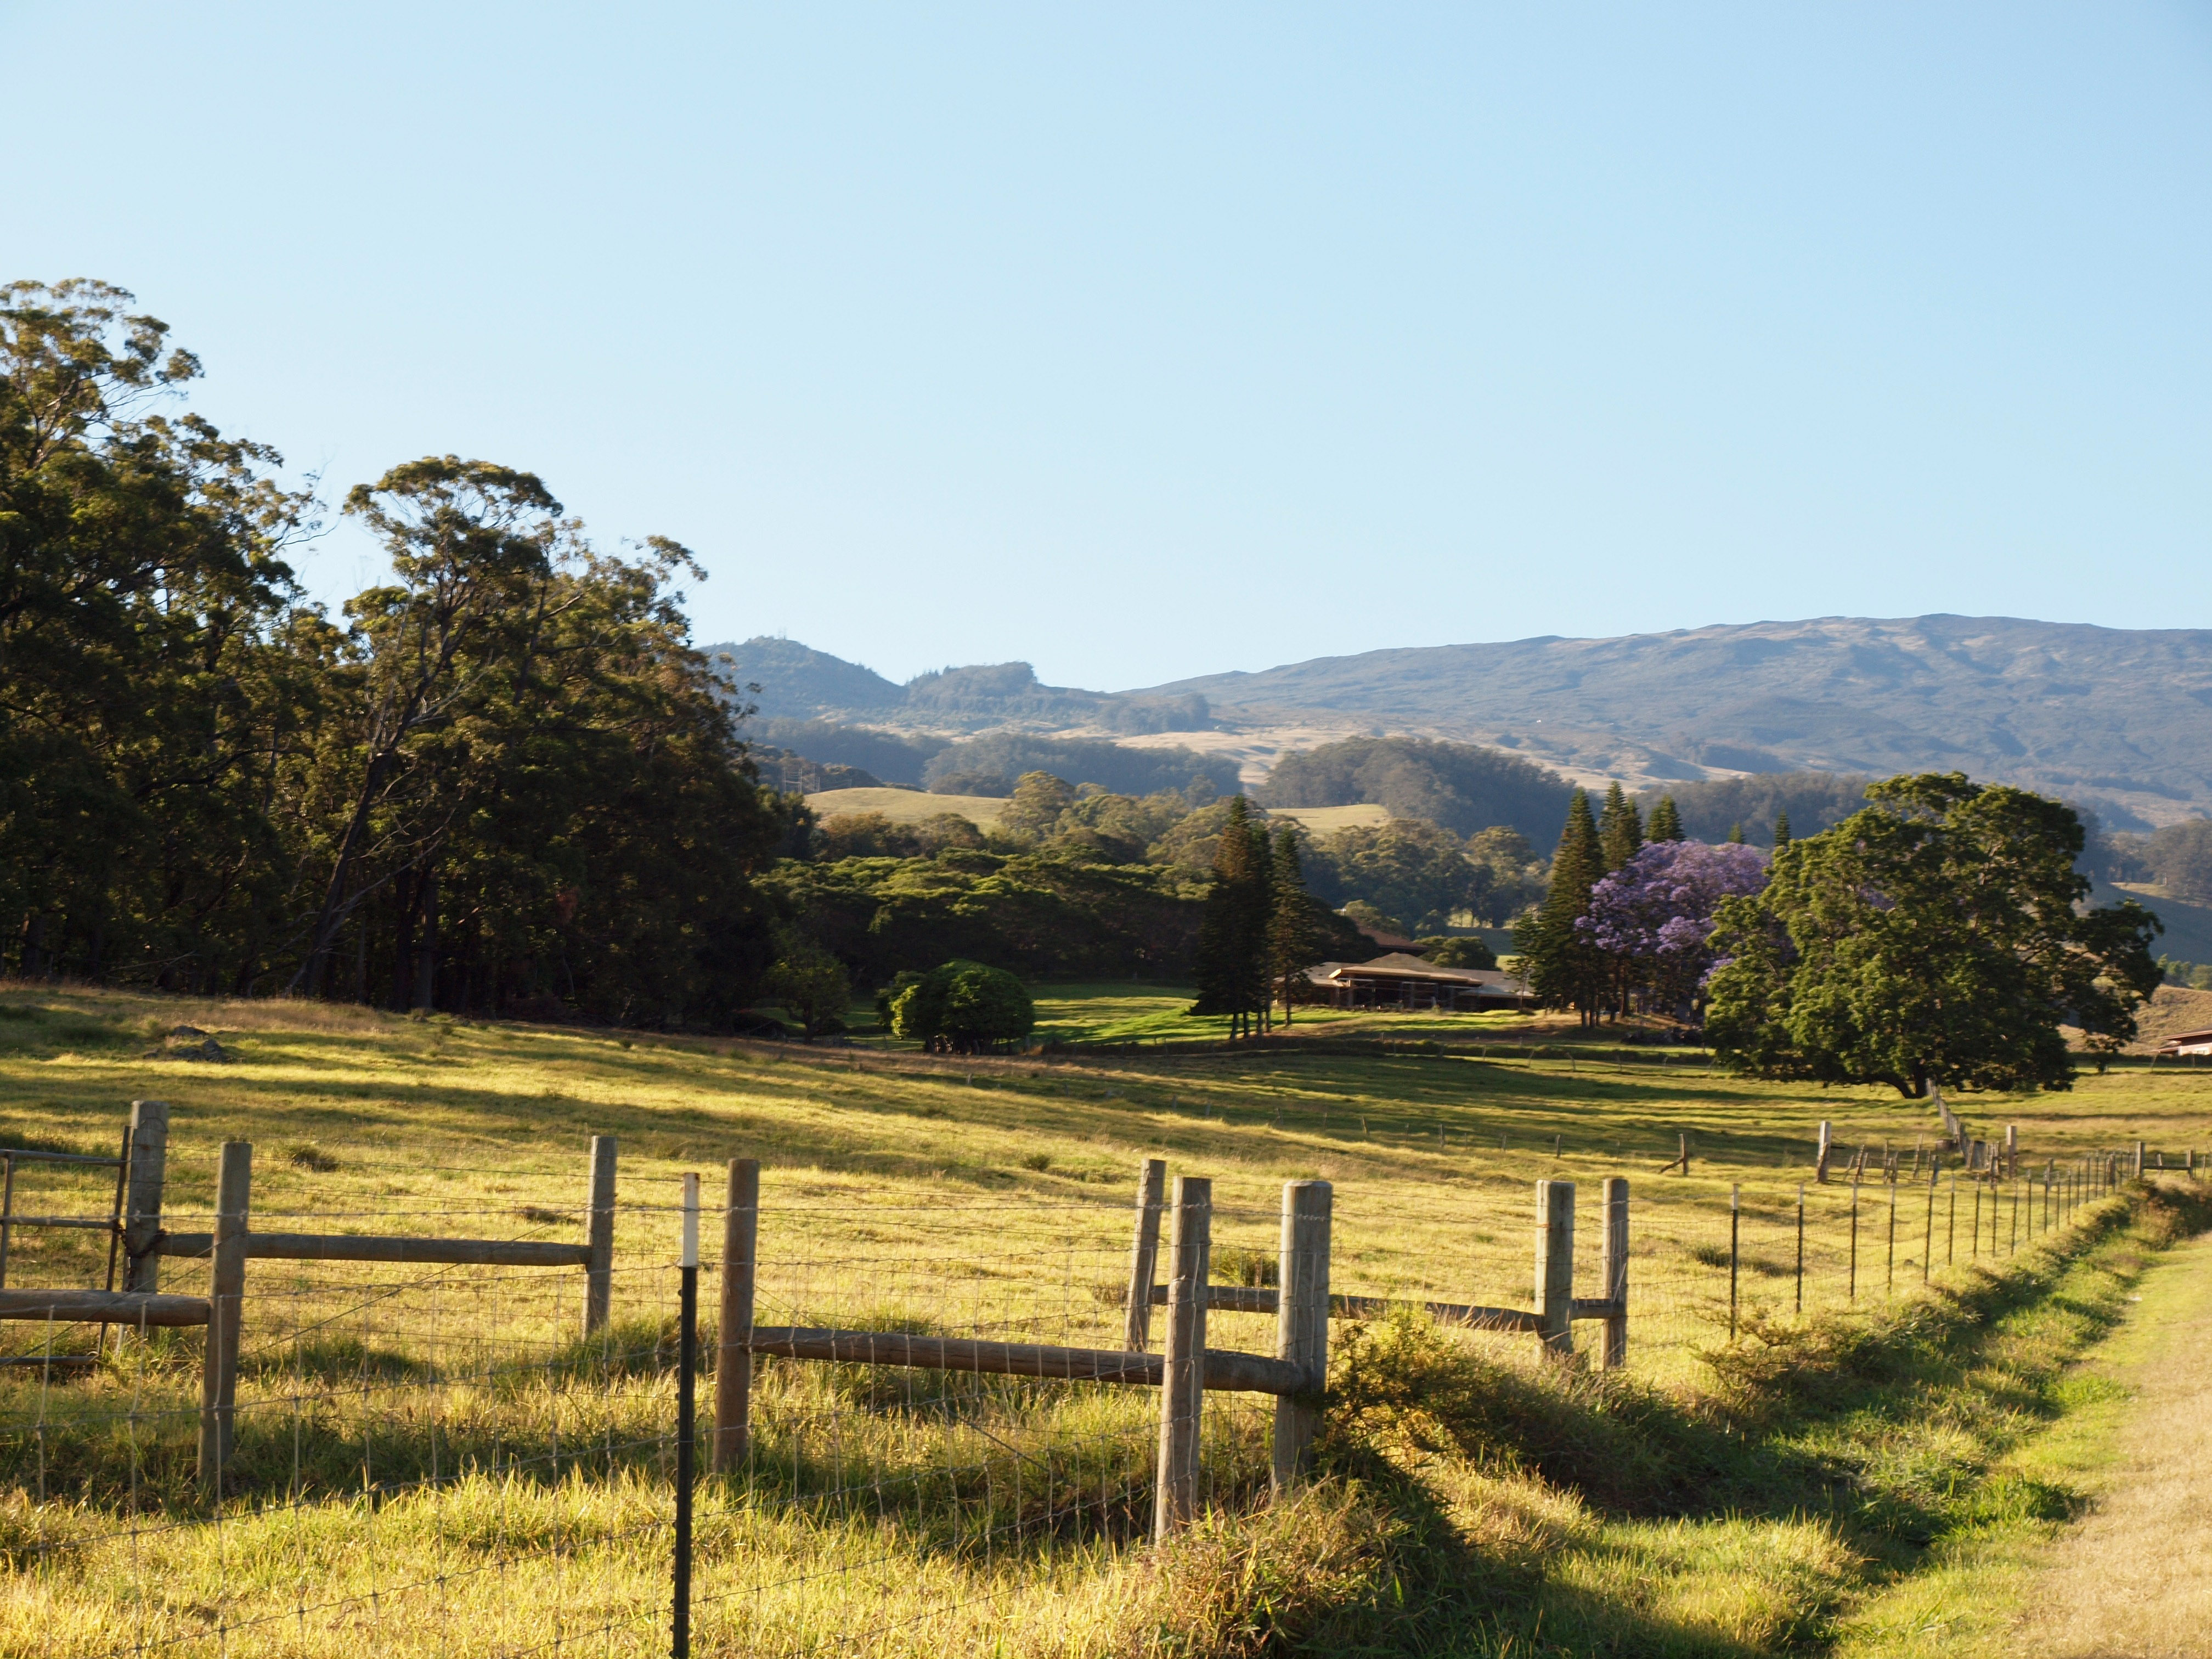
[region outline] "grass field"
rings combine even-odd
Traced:
[[[816,793],[806,797],[809,805],[822,820],[836,816],[879,813],[896,823],[914,823],[940,814],[950,813],[966,817],[983,830],[994,826],[1006,803],[1004,799],[934,793],[888,787],[842,789]]]
[[[1527,1340],[1344,1327],[1347,1398],[1376,1428],[1308,1498],[1266,1512],[1257,1397],[1216,1401],[1206,1463],[1218,1518],[1158,1557],[1138,1548],[1149,1480],[1149,1398],[1077,1385],[925,1382],[933,1374],[763,1363],[753,1468],[702,1492],[702,1638],[762,1651],[821,1651],[860,1630],[863,1652],[1086,1653],[1310,1650],[1785,1652],[1825,1644],[1855,1601],[1925,1547],[1869,1543],[1941,1526],[2037,1416],[1941,1410],[1966,1333],[2055,1292],[2042,1251],[1974,1266],[1966,1228],[1905,1189],[1893,1297],[1885,1275],[1888,1193],[1863,1194],[1859,1298],[1844,1295],[1844,1191],[1814,1189],[1808,1321],[1790,1310],[1795,1196],[1821,1118],[1845,1147],[1933,1139],[1925,1106],[1875,1091],[1796,1089],[1583,1057],[1503,1058],[1516,1022],[1489,1016],[1494,1056],[1297,1052],[974,1060],[405,1018],[297,1005],[196,1003],[20,988],[0,994],[0,1144],[109,1151],[132,1097],[172,1103],[171,1227],[204,1226],[218,1142],[252,1140],[256,1224],[301,1230],[577,1238],[586,1135],[614,1133],[623,1146],[616,1329],[594,1345],[579,1341],[580,1274],[253,1264],[240,1453],[252,1487],[215,1518],[188,1498],[196,1336],[158,1340],[67,1384],[18,1366],[0,1378],[13,1497],[0,1520],[0,1653],[506,1654],[560,1638],[575,1652],[651,1652],[663,1592],[677,1176],[743,1153],[763,1158],[762,1322],[847,1324],[1115,1346],[1133,1167],[1146,1154],[1217,1182],[1216,1266],[1237,1274],[1272,1253],[1279,1183],[1317,1176],[1335,1183],[1334,1288],[1405,1298],[1528,1304],[1531,1182],[1627,1174],[1636,1188],[1630,1380],[1612,1392],[1562,1391],[1529,1370]],[[2212,1147],[2212,1079],[2136,1070],[2084,1079],[2075,1093],[1960,1102],[1978,1132],[2014,1121],[2033,1159],[2130,1143]],[[1701,1353],[1829,1353],[1838,1330],[1920,1357],[1847,1413],[1714,1438],[1699,1413],[1750,1384]],[[1045,987],[1042,1017],[1107,1039],[1176,1033],[1184,997],[1157,988]],[[99,1283],[105,1261],[96,1234],[17,1232],[9,1284]],[[25,1174],[18,1211],[105,1211],[100,1178]],[[1409,1375],[1433,1397],[1522,1402],[1479,1431],[1390,1394]],[[1727,1348],[1727,1197],[1743,1194],[1742,1347]],[[1629,1426],[1681,1467],[1625,1451],[1618,1492],[1576,1462]],[[220,1065],[147,1057],[177,1022],[212,1030],[229,1057]],[[1267,1350],[1269,1321],[1217,1314],[1212,1345]],[[84,1345],[82,1332],[0,1327],[15,1353]],[[1944,1325],[1912,1314],[1928,1241]],[[1655,1173],[1686,1131],[1696,1147],[1688,1178]],[[1388,1036],[1419,1036],[1423,1021],[1363,1016]],[[1585,1217],[1577,1283],[1592,1284],[1595,1239]],[[196,1264],[170,1262],[166,1283],[190,1291]]]
[[[1371,803],[1323,807],[1269,807],[1265,814],[1268,818],[1286,819],[1297,823],[1316,836],[1325,836],[1346,828],[1376,826],[1389,822],[1392,816],[1387,808]]]

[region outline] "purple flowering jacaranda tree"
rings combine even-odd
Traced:
[[[1615,963],[1624,998],[1636,988],[1649,992],[1658,1006],[1683,1015],[1691,1012],[1704,977],[1717,959],[1709,942],[1716,911],[1724,898],[1758,892],[1767,881],[1769,855],[1762,849],[1742,844],[1714,845],[1685,840],[1644,845],[1621,869],[1601,879],[1593,889],[1589,913],[1577,921],[1577,928]]]

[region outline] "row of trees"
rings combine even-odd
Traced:
[[[750,775],[726,690],[689,639],[674,580],[700,574],[683,548],[655,538],[625,557],[599,550],[537,477],[488,463],[436,456],[397,467],[343,501],[389,554],[393,579],[355,597],[337,619],[304,602],[286,557],[317,526],[315,501],[277,483],[278,456],[175,409],[199,365],[116,289],[79,283],[0,289],[0,967],[25,975],[118,979],[200,993],[294,992],[403,1006],[515,1012],[568,1010],[611,1021],[714,1021],[752,996],[773,956],[772,923],[754,879],[783,846],[791,825]]]
[[[2136,903],[2090,908],[2091,881],[2076,869],[2087,841],[2078,815],[2058,801],[1951,774],[1901,777],[1866,787],[1866,805],[1820,835],[1793,839],[1785,814],[1775,824],[1774,849],[1683,841],[1669,801],[1657,803],[1648,829],[1616,786],[1598,811],[1582,791],[1572,797],[1544,904],[1516,933],[1523,972],[1547,1006],[1577,1010],[1586,1024],[1640,1003],[1704,1023],[1717,1054],[1760,1076],[1831,1082],[1881,1082],[1917,1097],[1933,1083],[1964,1087],[2064,1087],[2073,1073],[2065,1025],[2078,1029],[2092,1050],[2114,1050],[2136,1034],[2136,1010],[2160,980],[2150,944],[2160,925]]]
[[[1198,937],[1194,975],[1199,994],[1190,1012],[1229,1016],[1231,1039],[1269,1030],[1277,1000],[1287,1025],[1308,968],[1332,957],[1358,959],[1369,952],[1356,928],[1316,901],[1305,888],[1297,826],[1285,823],[1272,834],[1251,817],[1243,796],[1228,801]]]

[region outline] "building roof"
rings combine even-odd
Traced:
[[[1503,995],[1526,995],[1525,981],[1498,969],[1470,969],[1439,966],[1406,953],[1393,953],[1362,963],[1324,963],[1309,970],[1309,977],[1317,982],[1364,977],[1449,985]]]
[[[2161,1047],[2168,1048],[2212,1043],[2212,1027],[2203,1030],[2171,1034],[2162,1039]]]

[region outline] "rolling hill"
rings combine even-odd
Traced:
[[[1174,682],[1140,694],[1156,699],[1202,696],[1218,720],[1265,726],[1333,717],[1376,729],[1496,742],[1557,766],[1654,780],[1806,769],[1884,776],[1901,770],[1948,769],[2031,787],[2093,805],[2112,824],[2142,829],[2212,811],[2212,629],[2126,630],[1996,617],[1935,616],[1903,619],[1832,618],[1715,627],[1609,639],[1539,638],[1510,642],[1384,650]]]

